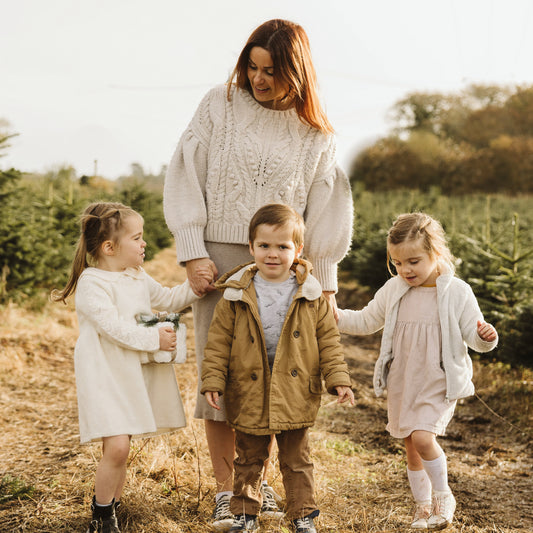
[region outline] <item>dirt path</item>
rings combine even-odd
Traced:
[[[88,506],[93,490],[94,468],[99,456],[99,446],[79,446],[72,355],[77,326],[72,310],[55,306],[44,315],[35,315],[12,307],[0,311],[0,418],[2,422],[2,445],[0,449],[0,532],[23,531],[29,532],[84,531],[88,517]],[[401,443],[385,433],[386,403],[375,397],[370,386],[378,339],[345,339],[346,353],[354,381],[357,405],[354,409],[337,407],[331,397],[324,398],[320,416],[312,435],[318,501],[322,510],[318,523],[320,532],[387,532],[408,530],[412,502],[406,485],[405,462]],[[483,367],[476,363],[479,396],[506,419],[500,419],[475,397],[459,404],[447,436],[440,441],[449,458],[450,483],[458,501],[456,521],[449,531],[473,533],[533,532],[533,501],[531,429],[532,406],[531,373],[506,372],[503,377],[497,366]],[[185,364],[176,368],[190,426],[174,435],[133,443],[121,521],[123,532],[206,532],[214,491],[202,425],[191,417],[195,393],[196,371],[192,355]],[[16,480],[21,499],[3,499]],[[283,490],[276,463],[271,481],[280,494]],[[282,531],[282,524],[263,522],[262,531]],[[190,313],[185,320],[191,326]]]

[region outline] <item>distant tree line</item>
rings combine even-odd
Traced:
[[[169,247],[172,243],[172,237],[165,223],[162,205],[162,175],[145,174],[140,164],[132,164],[132,174],[113,181],[97,176],[82,176],[79,180],[73,167],[59,168],[40,175],[27,174],[16,169],[0,170],[0,304],[10,301],[22,301],[29,297],[32,304],[38,307],[42,302],[42,297],[52,288],[60,288],[66,281],[79,233],[79,217],[85,206],[94,201],[118,201],[130,206],[144,217],[148,260],[159,250]],[[0,133],[0,157],[7,147],[7,142],[11,135]]]
[[[436,187],[445,194],[490,193],[502,192],[510,194],[533,193],[533,86],[514,88],[472,85],[459,94],[411,93],[394,105],[391,114],[395,126],[388,137],[380,139],[357,156],[350,170],[350,178],[353,185],[371,191],[383,191],[404,188],[426,190]]]

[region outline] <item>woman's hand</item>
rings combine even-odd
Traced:
[[[212,407],[218,410],[222,409],[219,407],[218,403],[219,397],[219,393],[215,391],[208,391],[204,394],[208,404]]]
[[[203,296],[209,292],[215,290],[214,283],[218,276],[218,271],[213,261],[209,258],[201,258],[192,260],[186,262],[186,267],[187,277],[194,293],[198,296]]]
[[[335,292],[333,291],[323,291],[324,296],[328,302],[333,312],[334,317],[336,322],[338,322],[339,318],[338,310],[336,301]]]

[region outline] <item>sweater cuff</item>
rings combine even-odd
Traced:
[[[337,292],[338,287],[337,284],[337,264],[325,259],[317,259],[312,261],[313,267],[313,275],[317,278],[321,285],[323,291],[332,291]]]
[[[204,226],[190,226],[185,228],[184,228],[174,234],[176,245],[176,253],[178,263],[183,263],[187,261],[200,258],[209,257],[209,255],[206,249],[203,236],[204,230]]]

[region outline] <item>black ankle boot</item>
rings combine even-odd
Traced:
[[[119,530],[115,512],[115,500],[113,499],[110,505],[104,506],[100,506],[96,504],[95,496],[93,499],[91,506],[92,514],[92,520],[86,533],[120,533],[120,528]]]

